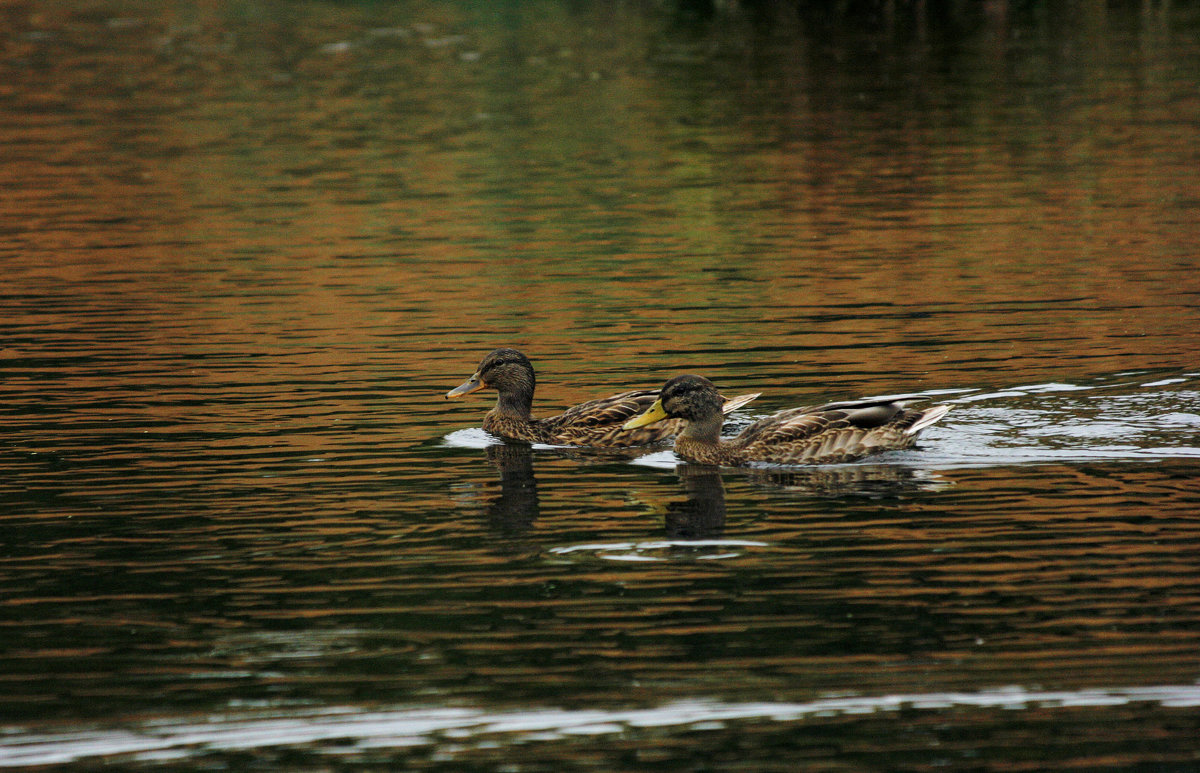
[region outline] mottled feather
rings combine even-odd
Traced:
[[[650,407],[658,397],[657,390],[634,390],[576,405],[557,415],[538,419],[531,415],[532,398],[536,380],[532,366],[524,355],[514,349],[499,349],[487,355],[471,379],[447,395],[451,397],[485,388],[497,389],[497,405],[485,416],[482,427],[485,431],[507,439],[550,444],[622,447],[661,443],[674,437],[683,427],[683,422],[674,420],[638,429],[623,429],[624,424]],[[723,410],[727,413],[752,401],[758,394],[748,394],[724,401]]]
[[[901,401],[875,400],[834,403],[821,406],[788,409],[756,421],[734,438],[723,441],[719,438],[720,418],[714,410],[715,387],[706,379],[696,376],[682,376],[668,381],[661,392],[664,414],[689,423],[676,440],[676,453],[689,461],[713,464],[735,465],[757,462],[792,464],[836,463],[854,460],[874,453],[912,447],[920,431],[943,417],[950,407],[936,406],[923,410],[908,409]]]

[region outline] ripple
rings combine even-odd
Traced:
[[[510,445],[507,441],[491,434],[481,428],[468,428],[447,433],[442,439],[442,445],[448,447],[479,450],[494,446]],[[584,446],[563,445],[539,443],[525,443],[521,441],[513,441],[512,445],[521,446],[527,446],[534,450],[589,449],[592,447]]]
[[[672,469],[685,462],[670,450],[659,450],[631,460],[631,464],[659,469]]]
[[[1186,378],[1169,378],[1144,384],[1118,383],[1077,384],[1054,382],[976,392],[956,390],[951,398],[945,391],[909,394],[908,398],[934,398],[956,406],[947,419],[924,432],[913,450],[882,454],[850,464],[828,465],[770,465],[787,469],[836,469],[867,465],[939,469],[1097,461],[1127,461],[1136,462],[1200,458],[1200,391],[1189,389],[1162,390],[1147,387],[1171,386],[1195,380],[1190,376]],[[631,463],[657,469],[673,469],[684,461],[668,449],[643,455]],[[1138,391],[1120,392],[1112,390],[1132,387]]]
[[[51,765],[105,757],[124,756],[139,760],[174,759],[196,754],[337,743],[320,747],[327,754],[349,755],[369,750],[437,745],[474,746],[556,740],[585,735],[612,735],[632,729],[685,728],[692,732],[718,731],[725,723],[743,721],[796,722],[833,717],[892,713],[900,711],[934,712],[961,709],[1042,710],[1092,708],[1145,704],[1175,709],[1200,708],[1200,686],[1187,684],[1050,691],[1015,686],[983,691],[826,697],[806,702],[726,702],[703,698],[675,701],[644,709],[586,709],[532,708],[506,712],[490,712],[469,708],[415,707],[363,711],[350,707],[332,707],[315,710],[252,711],[238,717],[231,712],[199,717],[159,718],[126,729],[98,728],[56,733],[28,733],[19,728],[0,729],[0,767]]]
[[[482,449],[492,446],[504,445],[504,441],[479,428],[467,428],[448,433],[443,439],[442,444],[447,447],[469,449]]]
[[[549,552],[561,556],[581,554],[611,561],[646,562],[667,561],[682,554],[697,560],[716,560],[739,557],[744,552],[735,548],[758,547],[770,547],[769,543],[749,540],[708,539],[704,540],[661,540],[641,542],[595,543],[551,548]],[[665,556],[653,555],[662,552],[670,554]],[[721,552],[704,552],[713,548]]]

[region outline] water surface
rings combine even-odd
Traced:
[[[1,392],[6,442],[0,450],[0,767],[126,768],[687,769],[1190,769],[1199,753],[1200,595],[1197,465],[1200,460],[1200,279],[1197,271],[1198,15],[1188,6],[864,18],[777,10],[698,16],[651,4],[165,3],[36,1],[10,7],[0,63]],[[915,449],[844,466],[718,470],[678,463],[668,447],[622,452],[502,444],[479,430],[489,397],[443,400],[488,350],[522,348],[538,367],[537,412],[698,371],[729,393],[764,392],[730,427],[788,406],[865,396],[912,393],[955,406]]]

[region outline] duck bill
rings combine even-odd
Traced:
[[[484,383],[475,376],[472,378],[450,391],[445,395],[446,399],[453,399],[470,394],[484,388]]]
[[[647,410],[643,413],[627,422],[623,425],[623,429],[629,430],[649,425],[663,420],[669,418],[662,406],[661,397]]]

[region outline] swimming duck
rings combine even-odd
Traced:
[[[508,439],[553,444],[623,447],[658,443],[674,437],[684,426],[684,421],[670,420],[642,429],[625,429],[623,425],[652,405],[658,397],[657,390],[635,390],[579,404],[556,416],[538,419],[531,416],[535,379],[533,367],[525,355],[515,349],[503,348],[488,353],[470,379],[446,394],[446,399],[454,399],[488,387],[498,391],[497,405],[485,416],[482,427],[486,432]],[[718,414],[731,412],[757,398],[758,394],[747,394],[728,400],[715,391]]]
[[[708,379],[694,375],[681,375],[667,381],[653,405],[641,415],[626,422],[623,428],[630,430],[647,427],[665,420],[682,420],[687,424],[675,441],[675,453],[688,461],[733,466],[756,462],[792,464],[819,464],[851,461],[874,453],[911,447],[921,431],[941,419],[949,410],[949,405],[938,405],[922,410],[907,409],[902,402],[886,399],[843,402],[785,410],[759,420],[731,439],[722,441],[720,435],[722,423],[721,398],[715,386]]]

